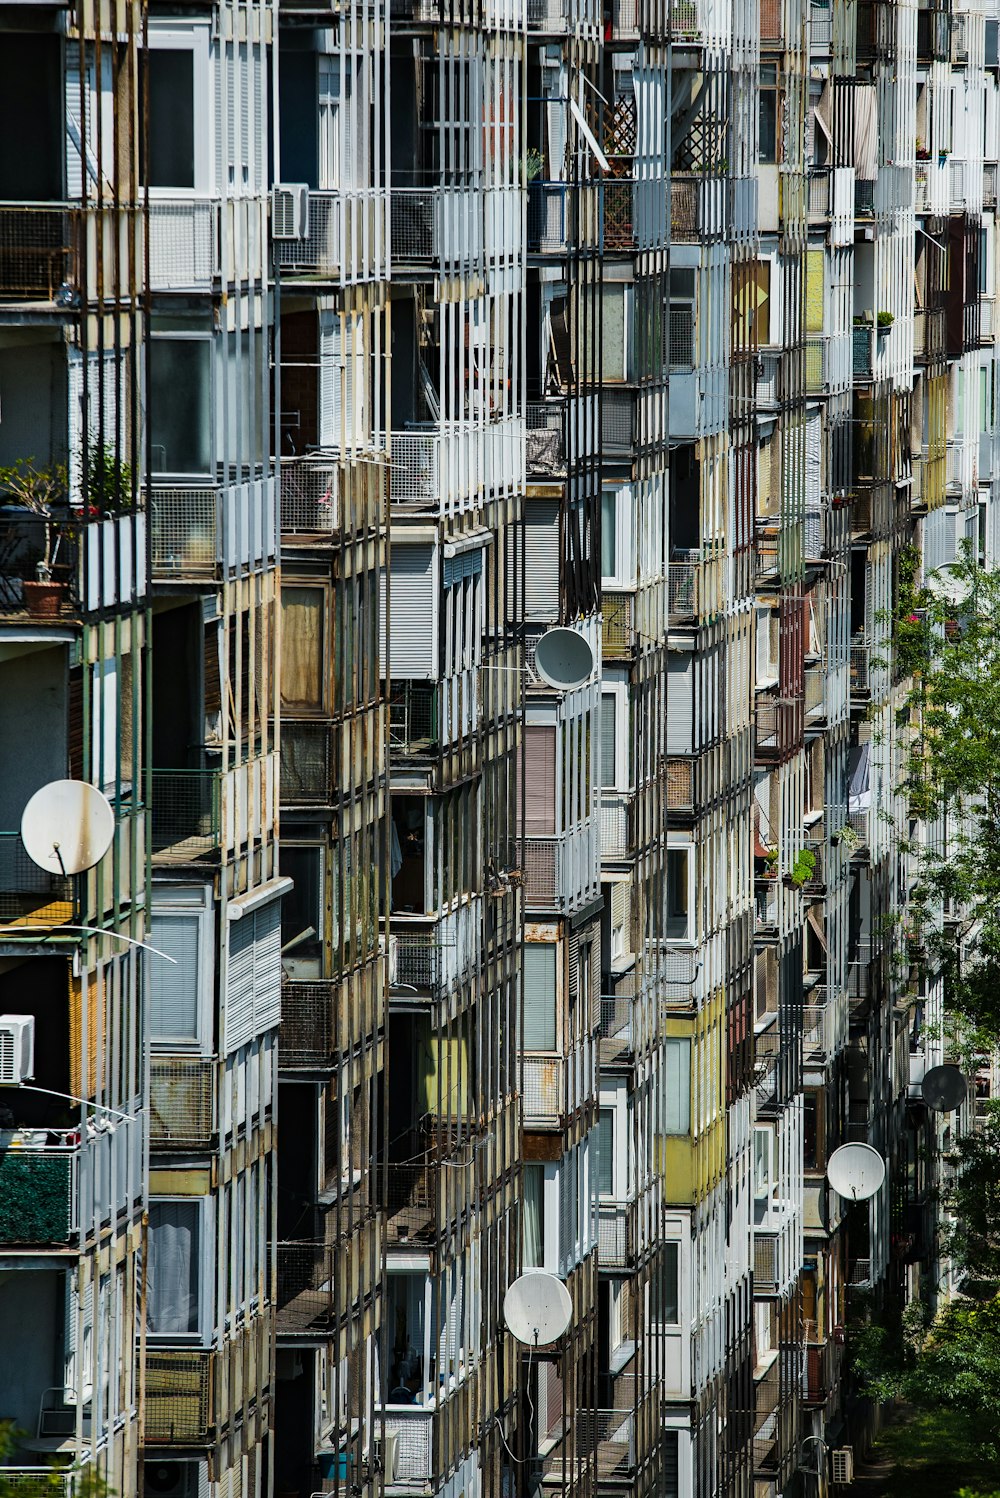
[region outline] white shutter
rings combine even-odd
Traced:
[[[670,754],[686,754],[692,752],[693,742],[694,702],[692,657],[691,653],[669,652],[668,660],[667,749]]]
[[[525,543],[525,618],[555,622],[559,615],[560,544],[559,537],[559,502],[554,500],[527,500],[524,511]]]
[[[388,660],[386,656],[386,608],[384,579],[380,579],[381,665],[383,674],[388,670],[393,679],[436,680],[438,675],[437,629],[437,590],[434,572],[435,554],[432,544],[408,545],[394,544],[391,551],[390,573],[391,595],[389,606]]]
[[[612,692],[604,692],[601,698],[601,784],[605,787],[613,787],[616,783],[616,746],[617,704],[616,694]]]
[[[248,1042],[253,1036],[254,946],[254,920],[248,915],[237,921],[228,923],[228,951],[223,1049],[227,1054]]]
[[[263,1032],[278,1025],[280,1021],[281,968],[280,959],[280,901],[273,900],[258,910],[244,914],[241,920],[228,922],[228,957],[224,1043],[224,1051],[228,1054]]]
[[[524,1001],[523,1049],[527,1051],[553,1051],[556,1047],[556,949],[553,943],[526,943],[522,950]]]
[[[150,945],[174,959],[173,963],[151,955],[145,962],[147,1018],[151,1041],[196,1041],[199,1034],[198,1020],[201,995],[201,915],[197,913],[157,912],[152,917],[148,939]]]

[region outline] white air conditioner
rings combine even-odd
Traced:
[[[309,233],[309,189],[307,184],[275,184],[272,188],[272,237],[276,240],[302,240],[307,238]]]
[[[831,1454],[832,1460],[832,1480],[834,1484],[846,1485],[853,1484],[854,1478],[853,1447],[833,1449]]]
[[[375,1439],[372,1444],[373,1456],[376,1468],[380,1466],[383,1473],[384,1484],[389,1485],[396,1481],[398,1438],[397,1432],[388,1433],[381,1439]]]
[[[34,1016],[8,1014],[0,1016],[0,1085],[16,1085],[34,1077]]]

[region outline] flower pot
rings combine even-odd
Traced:
[[[22,591],[26,609],[30,616],[37,618],[54,618],[58,617],[65,592],[65,584],[61,582],[24,580],[22,584]]]

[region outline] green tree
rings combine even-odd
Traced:
[[[895,656],[900,669],[914,678],[908,701],[914,736],[907,780],[910,812],[927,826],[920,880],[911,909],[912,936],[943,973],[952,1026],[973,1053],[988,1050],[1000,1042],[1000,744],[1000,570],[981,570],[967,546],[954,565],[924,588],[917,587],[915,555],[907,552],[901,561],[894,631]]]
[[[956,1171],[954,1180],[944,1193],[944,1203],[957,1220],[956,1225],[946,1235],[945,1249],[956,1264],[977,1280],[1000,1281],[1000,1109],[994,1105],[982,1128],[959,1137],[949,1158]]]

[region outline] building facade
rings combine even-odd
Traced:
[[[501,1498],[559,1492],[574,1498],[779,1498],[841,1469],[875,1418],[852,1400],[844,1351],[859,1320],[954,1288],[936,1249],[934,1189],[953,1120],[927,1111],[919,1082],[944,1057],[942,981],[907,943],[906,910],[919,869],[903,783],[910,728],[891,620],[910,589],[951,564],[967,541],[983,565],[1000,565],[995,342],[1000,73],[995,12],[869,0],[408,0],[10,3],[0,14],[0,945],[0,1240],[0,1473],[27,1488],[52,1465],[66,1498],[93,1472],[115,1492],[210,1498]],[[91,782],[110,802],[115,832],[103,859],[80,874],[34,864],[18,828],[30,797],[61,778]],[[549,1347],[515,1344],[502,1315],[507,1286],[531,1269],[561,1278],[574,1308],[567,1334]],[[825,1180],[830,1153],[847,1141],[871,1143],[887,1162],[886,1186],[869,1204],[847,1204]],[[586,670],[560,685],[538,643],[553,628],[576,632]]]

